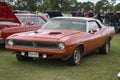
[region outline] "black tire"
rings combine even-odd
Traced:
[[[118,33],[120,33],[120,26],[118,29]]]
[[[79,65],[81,61],[81,49],[77,47],[74,51],[72,55],[67,61],[68,65],[72,66]]]
[[[99,49],[99,53],[104,54],[109,54],[110,52],[110,39],[107,39],[103,46],[100,48]]]
[[[31,58],[19,55],[16,54],[16,57],[18,61],[32,61],[34,59],[32,58]]]

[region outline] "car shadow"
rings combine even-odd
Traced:
[[[52,59],[54,60],[50,59],[41,59],[30,61],[22,61],[24,62],[17,61],[17,59],[13,62],[14,66],[16,63],[16,65],[20,65],[21,66],[22,65],[27,67],[27,66],[31,67],[29,66],[34,67],[32,66],[37,67],[45,68],[43,69],[50,67],[48,68],[52,67],[50,68],[57,67],[58,68],[62,66],[63,67],[72,67],[68,65],[66,61],[61,60],[57,59],[59,60],[54,59],[56,60]],[[97,57],[98,57],[102,54],[98,54],[97,52],[93,52],[92,54],[88,54],[88,55],[82,57],[82,61],[80,65],[76,66],[72,66],[75,67],[80,67],[82,65],[83,67],[84,63],[85,63],[91,59]]]
[[[47,67],[51,68],[55,67],[58,68],[62,66],[63,67],[67,67],[67,65],[65,61],[59,60],[53,60],[45,59],[43,60],[42,58],[41,60],[37,60],[29,61],[20,62],[16,60],[11,63],[14,65],[19,66],[23,67],[22,66],[26,67],[30,66],[28,67],[39,67],[45,69],[49,68]]]
[[[6,50],[5,45],[6,44],[0,44],[0,51],[5,51]]]

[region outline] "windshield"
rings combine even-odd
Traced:
[[[28,19],[28,24],[32,24],[36,25],[41,24],[45,24],[45,21],[39,16],[29,16]]]
[[[86,30],[86,21],[77,19],[54,19],[50,21],[41,28],[44,30],[76,30],[85,32]]]

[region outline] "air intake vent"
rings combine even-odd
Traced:
[[[51,32],[48,34],[52,35],[61,34],[61,32]]]

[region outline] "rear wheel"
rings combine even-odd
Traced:
[[[32,58],[31,58],[19,55],[16,54],[16,57],[18,61],[32,61],[34,59]]]
[[[109,54],[110,52],[110,39],[107,39],[103,46],[100,48],[99,49],[99,53],[104,54]]]
[[[77,47],[74,51],[71,57],[67,60],[68,64],[69,65],[74,66],[75,65],[79,65],[81,61],[81,50]]]

